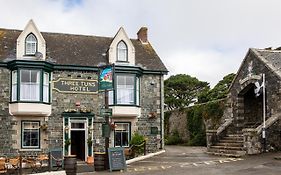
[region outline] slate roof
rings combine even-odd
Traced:
[[[276,50],[268,49],[257,49],[251,48],[250,50],[263,62],[264,62],[266,66],[279,76],[281,79],[281,50],[277,49]]]
[[[107,57],[103,55],[108,50],[113,38],[109,37],[90,36],[84,35],[65,34],[59,33],[53,33],[41,32],[46,42],[46,60],[51,59],[55,61],[55,64],[66,65],[93,66],[97,66],[101,62],[107,63]],[[131,39],[132,42],[135,48],[135,62],[136,66],[140,66],[145,69],[155,71],[167,72],[167,69],[153,48],[150,44],[142,44],[139,40],[135,39]],[[7,58],[16,58],[16,41],[22,30],[2,29],[0,27],[0,62],[5,60]]]

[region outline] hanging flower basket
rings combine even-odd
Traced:
[[[155,112],[151,112],[148,114],[148,118],[151,119],[156,118],[157,117],[157,113]]]
[[[40,126],[40,130],[41,129],[44,131],[46,131],[48,127],[48,125],[47,124],[43,124]]]
[[[113,131],[117,126],[116,124],[112,123],[111,122],[110,127]]]

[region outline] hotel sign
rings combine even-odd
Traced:
[[[96,94],[98,91],[98,82],[97,80],[79,79],[75,79],[59,78],[58,80],[54,81],[53,82],[53,89],[59,92],[64,93],[77,93],[92,94]]]

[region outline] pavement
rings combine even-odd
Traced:
[[[238,158],[223,157],[205,154],[207,148],[203,147],[196,147],[174,146],[166,146],[164,151],[158,154],[140,158],[136,159],[128,164],[126,171],[115,171],[111,172],[105,171],[94,172],[78,173],[78,175],[104,174],[119,175],[135,175],[133,174],[142,175],[203,175],[260,175],[281,175],[281,152],[270,153],[266,153]]]

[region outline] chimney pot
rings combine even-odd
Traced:
[[[147,34],[147,29],[148,31],[147,27],[141,27],[139,31],[137,32],[138,40],[139,40],[143,43],[148,43]]]

